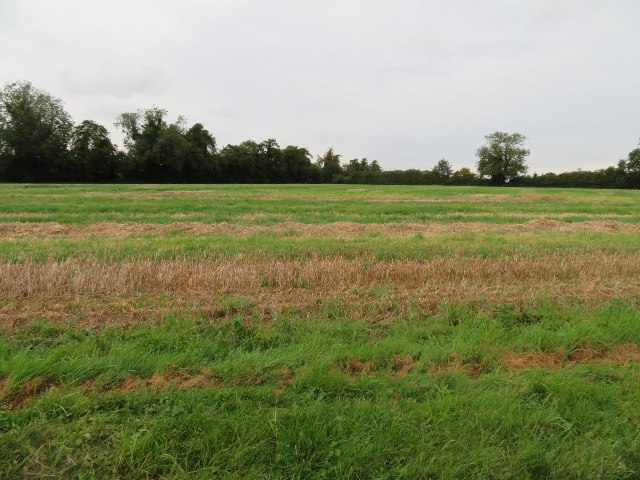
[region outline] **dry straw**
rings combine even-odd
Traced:
[[[640,232],[640,225],[610,220],[587,221],[570,223],[543,218],[539,218],[522,223],[510,224],[475,222],[440,223],[436,222],[416,223],[388,223],[382,224],[370,223],[336,222],[321,224],[308,224],[296,222],[283,222],[270,226],[253,225],[249,226],[231,223],[175,222],[167,224],[137,223],[120,223],[102,222],[84,226],[75,224],[52,222],[0,222],[0,238],[34,237],[47,238],[56,237],[83,237],[94,236],[115,238],[132,235],[156,235],[177,232],[192,234],[223,234],[235,236],[248,236],[266,232],[302,237],[353,238],[372,234],[399,237],[406,237],[418,234],[426,236],[453,233],[483,233],[487,232],[508,233],[546,231],[553,232]]]
[[[32,262],[0,264],[0,296],[5,297],[26,297],[37,294],[55,295],[67,293],[113,294],[129,294],[142,291],[149,292],[166,291],[186,293],[193,292],[205,292],[307,289],[337,290],[380,285],[409,289],[422,289],[428,287],[458,289],[462,284],[472,290],[477,287],[496,287],[512,285],[534,285],[544,283],[581,284],[610,284],[618,279],[631,286],[636,286],[640,277],[640,254],[613,255],[595,253],[588,256],[570,256],[552,255],[541,258],[528,258],[516,256],[494,259],[473,257],[455,258],[438,258],[425,261],[397,260],[370,262],[337,258],[303,260],[239,257],[214,261],[200,260],[137,260],[106,264],[91,260],[84,261],[72,259],[44,263]]]

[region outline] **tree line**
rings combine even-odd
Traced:
[[[335,183],[380,184],[505,185],[616,188],[640,188],[640,148],[631,151],[627,158],[608,168],[599,170],[527,175],[525,137],[517,133],[495,132],[485,137],[485,143],[477,151],[476,173],[467,167],[454,171],[447,159],[441,159],[431,169],[383,170],[377,161],[364,158],[345,161],[331,148],[315,159],[305,147],[289,145],[283,148],[273,138],[258,142],[251,140],[219,148],[214,136],[199,122],[189,126],[182,116],[170,123],[166,110],[154,107],[121,114],[114,123],[124,134],[124,148],[118,148],[111,140],[105,127],[91,120],[74,124],[61,100],[27,82],[9,83],[0,90],[0,181],[17,182],[79,182],[100,183],[123,182],[182,183]]]

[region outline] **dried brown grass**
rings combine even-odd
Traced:
[[[451,217],[458,218],[492,217],[501,218],[538,219],[551,219],[564,218],[587,217],[591,219],[626,219],[639,218],[638,214],[601,213],[587,213],[565,212],[553,212],[545,213],[537,212],[513,211],[511,212],[507,211],[505,212],[445,212],[432,215],[435,218],[447,218]]]
[[[162,390],[170,387],[174,387],[182,390],[186,390],[195,388],[214,387],[222,385],[222,380],[215,376],[210,368],[204,368],[195,372],[183,369],[166,368],[164,372],[156,372],[149,378],[144,378],[132,375],[125,378],[121,384],[105,391],[110,394],[123,393],[127,393],[143,389]]]
[[[48,377],[38,377],[27,381],[17,390],[8,394],[5,394],[8,384],[0,392],[0,408],[4,408],[17,409],[25,407],[35,399],[44,395],[56,386],[56,382],[52,379]],[[8,383],[11,379],[6,379]]]
[[[515,201],[538,202],[544,201],[561,202],[565,202],[569,200],[564,197],[560,196],[548,195],[543,195],[539,194],[526,190],[522,192],[520,197],[510,197]]]
[[[380,195],[373,195],[361,194],[367,189],[350,189],[346,192],[358,194],[351,196],[292,195],[278,194],[253,194],[248,196],[251,198],[269,200],[295,199],[304,200],[327,201],[348,201],[354,199],[361,201],[372,203],[476,203],[485,202],[489,203],[504,202],[539,202],[543,201],[560,202],[565,202],[569,200],[565,197],[552,195],[543,195],[526,190],[522,191],[520,195],[476,193],[456,195],[448,197],[427,197],[403,195],[404,196]]]
[[[619,366],[629,362],[640,362],[640,348],[634,343],[629,342],[606,347],[598,347],[587,345],[568,354],[563,350],[558,350],[551,352],[506,352],[502,357],[502,363],[512,371],[517,372],[534,368],[555,369],[578,364],[593,363]]]
[[[474,362],[463,362],[457,352],[454,352],[447,363],[429,365],[427,369],[428,372],[434,375],[442,375],[448,373],[461,372],[470,377],[477,378],[482,374],[483,368],[481,364]]]
[[[394,360],[394,365],[392,370],[394,376],[403,377],[409,374],[412,370],[416,368],[417,363],[413,357],[407,356],[396,356]]]
[[[344,369],[345,373],[354,378],[362,375],[366,375],[371,373],[376,367],[376,363],[372,360],[362,360],[358,358],[354,357],[350,357],[347,361]]]
[[[4,398],[5,394],[5,392],[12,381],[12,378],[13,377],[9,376],[0,380],[0,399]]]
[[[562,348],[551,352],[533,352],[529,351],[521,352],[508,351],[501,354],[499,365],[505,367],[510,371],[516,373],[532,369],[556,369],[568,368],[578,365],[600,365],[621,366],[631,362],[640,363],[640,348],[636,343],[628,342],[605,347],[586,345],[568,354]],[[470,377],[477,378],[485,371],[482,364],[475,362],[464,362],[455,351],[446,363],[427,365],[427,372],[437,375],[452,372],[461,372]]]
[[[498,259],[472,258],[438,258],[422,262],[406,260],[370,262],[340,258],[301,260],[238,257],[213,261],[168,260],[164,261],[137,260],[111,264],[70,259],[58,262],[0,264],[0,328],[12,329],[38,316],[57,322],[96,325],[105,323],[128,324],[160,321],[163,312],[171,311],[215,320],[239,313],[228,309],[219,301],[227,297],[239,296],[252,301],[251,310],[267,320],[280,313],[294,309],[302,315],[324,312],[332,303],[338,306],[344,318],[386,321],[409,316],[412,308],[424,314],[434,313],[444,303],[467,303],[490,304],[510,302],[519,305],[533,305],[541,300],[579,301],[591,304],[616,298],[640,298],[640,254],[612,255],[594,253],[588,256],[566,256],[556,255],[534,258],[512,256]],[[368,287],[386,287],[382,295],[374,293]]]
[[[261,385],[267,380],[261,371],[245,379],[234,378],[226,382],[216,376],[210,368],[202,368],[198,370],[178,369],[169,366],[164,371],[155,373],[150,377],[128,376],[116,385],[100,385],[94,380],[90,380],[77,387],[73,387],[46,377],[38,377],[28,381],[12,392],[6,393],[12,380],[10,376],[0,381],[0,408],[21,409],[56,388],[69,389],[75,388],[86,395],[98,393],[108,395],[125,394],[147,389],[158,391],[173,388],[184,390],[212,387],[246,385]],[[567,368],[578,365],[602,365],[621,366],[631,362],[640,363],[640,348],[634,343],[628,342],[607,347],[597,347],[588,345],[568,355],[562,349],[551,352],[506,352],[502,354],[500,364],[512,372],[516,373],[531,369],[556,369]],[[354,378],[370,375],[382,375],[390,377],[404,377],[417,368],[417,362],[411,357],[396,356],[391,367],[372,360],[363,360],[350,356],[340,371]],[[464,363],[455,351],[447,363],[426,365],[426,372],[435,376],[453,372],[461,372],[473,378],[477,378],[485,372],[480,363]],[[284,366],[279,369],[279,377],[275,393],[279,394],[292,384],[294,374],[288,366]]]
[[[471,203],[484,202],[490,203],[503,202],[565,202],[569,199],[555,195],[544,195],[527,190],[521,191],[519,195],[510,194],[478,193],[460,194],[447,197],[432,196],[390,195],[382,192],[369,190],[363,188],[346,190],[349,195],[294,194],[276,193],[259,193],[223,192],[211,190],[179,190],[152,192],[146,191],[111,192],[84,192],[79,195],[89,198],[131,199],[148,200],[168,198],[181,198],[185,197],[199,199],[244,199],[248,198],[260,200],[342,201],[350,201],[354,199],[361,201],[373,203]],[[51,193],[30,195],[35,198],[62,198],[74,196],[79,194],[71,192],[67,194],[59,194]]]
[[[71,259],[41,263],[33,261],[0,264],[0,295],[4,298],[21,298],[37,295],[81,294],[126,295],[135,292],[174,292],[188,295],[195,292],[214,293],[265,291],[282,291],[304,289],[339,290],[380,285],[409,289],[442,288],[454,289],[457,285],[472,289],[482,286],[498,287],[502,286],[535,285],[542,283],[573,285],[582,283],[595,284],[623,280],[626,285],[637,286],[640,275],[640,254],[616,254],[593,253],[587,256],[573,256],[551,255],[540,258],[514,256],[492,259],[475,257],[437,258],[423,261],[407,260],[365,261],[361,259],[323,258],[305,260],[235,257],[211,261],[203,260],[132,260],[108,265],[94,260],[79,260]]]
[[[231,198],[242,197],[242,195],[236,196],[220,192],[196,190],[196,191],[184,190],[180,191],[140,192],[86,192],[82,194],[82,196],[92,198],[112,198],[116,199],[120,198],[141,199],[156,199],[182,197],[199,198]],[[46,196],[50,194],[45,194],[42,196]]]
[[[42,238],[64,237],[81,238],[94,236],[116,238],[134,235],[160,235],[175,232],[198,235],[221,234],[242,237],[268,232],[303,238],[318,237],[345,238],[355,238],[373,234],[395,237],[408,237],[418,234],[426,236],[457,233],[510,233],[543,231],[554,232],[640,232],[640,225],[613,221],[599,220],[569,223],[545,218],[537,218],[523,223],[507,224],[472,222],[440,223],[436,222],[420,223],[387,223],[383,224],[371,223],[337,222],[322,224],[308,224],[296,222],[283,222],[272,226],[244,225],[231,223],[175,222],[167,224],[139,223],[134,222],[122,223],[101,222],[84,226],[75,224],[52,222],[0,222],[0,237],[11,238],[37,237]]]
[[[190,369],[178,368],[169,365],[163,371],[153,373],[151,377],[143,377],[135,375],[129,375],[117,384],[102,384],[93,379],[74,386],[61,381],[56,381],[48,377],[37,377],[28,381],[12,391],[7,393],[7,388],[11,382],[11,376],[0,382],[0,407],[14,410],[23,408],[47,394],[53,389],[61,389],[67,391],[76,391],[86,395],[94,394],[111,395],[125,394],[147,389],[148,390],[160,391],[172,388],[183,390],[200,389],[210,387],[234,387],[240,385],[261,385],[268,382],[273,382],[276,387],[275,393],[280,394],[292,384],[294,376],[293,371],[286,365],[279,368],[277,377],[265,376],[270,371],[270,367],[263,368],[253,375],[243,378],[234,377],[226,381],[214,374],[211,368]]]

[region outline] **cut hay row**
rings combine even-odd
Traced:
[[[33,198],[54,199],[66,198],[78,196],[88,198],[130,199],[146,200],[180,198],[209,199],[241,199],[268,200],[323,201],[331,201],[335,202],[356,200],[361,202],[382,203],[468,203],[497,202],[529,203],[542,201],[551,202],[565,202],[570,200],[558,195],[543,195],[524,190],[519,195],[507,194],[470,193],[445,197],[437,196],[426,196],[394,195],[374,190],[364,191],[357,189],[351,189],[340,195],[276,193],[250,193],[240,192],[234,193],[209,190],[182,190],[151,192],[72,192],[63,194],[57,193],[49,193],[31,194]]]
[[[338,258],[303,260],[262,258],[256,259],[239,257],[212,261],[198,260],[135,260],[112,264],[70,259],[57,262],[38,263],[33,261],[0,264],[0,294],[4,297],[24,297],[36,294],[56,295],[61,293],[124,294],[138,291],[213,292],[253,291],[263,289],[343,289],[381,285],[412,289],[464,285],[472,291],[484,285],[495,286],[549,283],[578,284],[609,284],[619,279],[631,287],[637,286],[640,279],[640,254],[612,255],[594,253],[588,256],[568,256],[552,255],[540,258],[528,258],[516,256],[493,259],[476,257],[456,258],[437,258],[423,261],[405,260],[390,260],[371,262]]]
[[[214,234],[221,234],[244,237],[267,232],[305,238],[314,237],[345,238],[355,238],[368,235],[383,235],[395,237],[407,237],[418,235],[429,236],[443,234],[470,233],[510,233],[543,231],[548,232],[640,232],[640,225],[613,221],[600,220],[568,223],[562,221],[539,218],[522,223],[508,224],[477,222],[459,222],[447,224],[434,222],[420,223],[371,223],[337,222],[322,224],[308,224],[296,222],[284,222],[269,226],[254,225],[250,226],[230,223],[176,222],[166,224],[138,223],[133,222],[123,223],[100,222],[88,225],[82,225],[54,222],[8,222],[0,223],[0,238],[20,238],[31,237],[46,238],[65,237],[80,238],[94,236],[118,238],[133,235],[158,235],[176,232],[195,235]]]
[[[346,287],[323,289],[300,288],[282,289],[262,287],[256,290],[245,288],[233,291],[198,291],[194,290],[146,292],[142,291],[116,294],[57,291],[49,293],[42,292],[25,297],[2,298],[0,309],[0,330],[12,330],[38,319],[49,321],[75,328],[112,326],[159,325],[168,313],[178,317],[201,318],[214,322],[240,317],[247,321],[259,318],[261,323],[268,323],[282,316],[342,320],[392,323],[409,319],[424,319],[439,312],[443,306],[469,304],[482,308],[491,308],[501,304],[512,304],[522,308],[534,307],[543,303],[573,304],[577,303],[595,307],[611,300],[636,301],[640,296],[640,284],[631,285],[624,279],[616,278],[610,279],[598,278],[597,283],[552,281],[523,283],[516,285],[476,282],[448,283],[435,283],[412,289],[401,288],[380,294]],[[240,306],[233,305],[236,299]]]

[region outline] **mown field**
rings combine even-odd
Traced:
[[[201,185],[0,185],[0,478],[394,478],[438,479],[459,478],[640,478],[640,191],[450,187]]]

